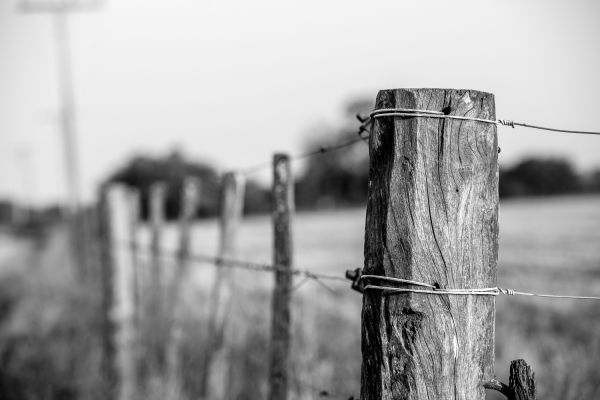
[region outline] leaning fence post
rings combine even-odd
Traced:
[[[226,383],[224,378],[225,372],[225,356],[222,351],[227,316],[226,312],[229,306],[233,282],[232,272],[229,268],[218,265],[215,279],[208,302],[209,311],[208,332],[208,347],[203,362],[203,372],[201,378],[201,398],[223,398]],[[245,186],[245,177],[239,172],[232,172],[224,174],[221,189],[221,196],[220,237],[218,253],[220,259],[230,259],[235,257],[237,238],[237,232],[242,217]]]
[[[106,382],[108,386],[106,398],[110,399],[125,400],[135,399],[137,395],[136,380],[136,359],[135,306],[134,271],[129,252],[129,245],[131,241],[129,225],[128,192],[125,186],[119,185],[110,185],[102,192],[101,209],[101,214],[103,249],[103,308],[105,316],[104,341]]]
[[[287,400],[287,373],[290,343],[290,292],[292,284],[292,277],[287,270],[292,269],[292,252],[291,219],[294,208],[293,195],[293,180],[291,175],[289,155],[284,154],[275,154],[273,161],[273,182],[272,197],[273,201],[272,212],[274,239],[274,265],[279,268],[275,272],[275,284],[272,301],[271,346],[270,352],[269,395],[269,400]]]
[[[476,121],[437,118],[388,116],[374,119],[370,141],[370,178],[366,224],[364,274],[413,280],[442,288],[487,288],[496,286],[498,235],[498,187],[497,134],[495,125]],[[493,378],[495,297],[488,295],[441,295],[418,293],[394,293],[366,288],[363,299],[361,400],[398,398],[409,399],[485,399],[484,383]],[[392,108],[435,111],[450,115],[495,120],[494,98],[492,94],[469,90],[435,89],[396,89],[379,91],[375,109]],[[432,290],[421,286],[401,284],[371,278],[366,280],[367,285],[391,286],[414,289]]]

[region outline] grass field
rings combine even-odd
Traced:
[[[526,292],[561,294],[600,295],[600,196],[578,196],[503,201],[500,212],[500,247],[498,285]],[[12,268],[6,268],[7,258],[0,257],[0,278],[21,290],[11,297],[13,304],[0,323],[0,366],[14,378],[19,360],[36,357],[21,350],[19,337],[50,348],[42,353],[48,365],[54,365],[58,371],[45,379],[70,380],[74,398],[94,398],[94,367],[98,363],[97,344],[92,333],[93,323],[77,312],[77,307],[89,307],[88,294],[74,288],[72,275],[59,263],[61,240],[51,237],[42,257],[37,257],[38,264],[14,273],[14,256],[9,257]],[[497,300],[496,343],[496,368],[498,379],[507,383],[510,360],[523,358],[531,365],[538,379],[538,397],[542,399],[600,399],[600,302],[501,296]],[[347,398],[360,395],[360,331],[361,295],[351,290],[349,283],[327,282],[331,290],[309,280],[293,292],[292,399]],[[223,358],[227,367],[214,377],[214,385],[221,385],[224,397],[230,399],[265,399],[270,317],[270,299],[273,277],[270,273],[236,270]],[[365,210],[353,209],[323,213],[299,213],[294,220],[295,267],[343,276],[345,270],[362,267]],[[206,348],[204,340],[207,294],[215,276],[215,267],[199,264],[192,266],[182,294],[185,335],[183,357],[188,391],[193,392],[198,362]],[[269,217],[246,217],[239,233],[238,259],[269,263],[272,238]],[[194,229],[194,252],[216,254],[218,233],[216,221],[200,221]],[[175,248],[177,232],[170,226],[165,239],[165,248]],[[68,339],[72,342],[85,362],[60,345]],[[72,327],[63,336],[55,333],[61,326]],[[84,339],[72,340],[76,334],[85,335]],[[503,398],[489,392],[488,399]],[[73,389],[74,384],[90,387]],[[87,370],[72,366],[87,365]],[[48,396],[42,398],[68,398]]]

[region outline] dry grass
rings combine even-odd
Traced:
[[[501,203],[499,285],[525,291],[572,294],[600,294],[600,196],[521,200]],[[93,299],[89,299],[89,292],[76,287],[67,269],[56,266],[58,241],[48,248],[38,265],[24,275],[10,275],[23,295],[0,328],[2,367],[6,372],[6,353],[13,351],[9,371],[14,375],[18,366],[30,366],[36,358],[30,349],[45,349],[42,353],[53,374],[44,375],[32,367],[25,370],[49,380],[68,381],[75,398],[93,398],[99,384],[95,318],[85,317],[85,310],[93,309]],[[600,374],[596,371],[600,361],[600,308],[597,303],[586,301],[509,297],[504,296],[497,299],[496,366],[498,378],[506,383],[510,360],[523,358],[532,366],[538,378],[539,399],[590,399],[600,397]],[[349,289],[349,284],[331,282],[334,292],[310,281],[294,291],[291,399],[310,399],[323,397],[346,398],[360,394],[360,326],[361,296]],[[230,307],[225,347],[220,356],[221,366],[211,382],[227,399],[254,399],[266,397],[271,294],[273,278],[271,274],[239,270],[235,272],[235,286]],[[343,275],[345,270],[363,266],[364,209],[325,213],[299,214],[294,222],[295,263],[297,267]],[[194,264],[182,292],[184,335],[182,354],[185,386],[182,394],[159,377],[153,380],[148,398],[179,399],[196,398],[200,361],[207,350],[206,335],[207,296],[215,276],[215,267]],[[239,235],[239,259],[270,263],[271,231],[269,217],[252,217],[245,220]],[[215,221],[202,221],[194,229],[194,252],[214,254],[217,248],[217,225]],[[175,227],[169,227],[165,246],[173,249],[177,237]],[[69,398],[49,394],[42,397],[31,396],[22,398]],[[20,341],[26,340],[30,353],[25,354]],[[47,381],[47,387],[56,389],[57,385]],[[75,342],[72,335],[82,335]]]

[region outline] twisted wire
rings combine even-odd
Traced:
[[[431,290],[390,287],[388,286],[370,285],[366,285],[364,290],[381,290],[394,293],[417,293],[441,295],[443,294],[454,295],[484,295],[497,296],[501,294],[513,296],[516,295],[540,297],[553,298],[583,299],[592,300],[600,300],[600,297],[590,296],[553,295],[547,294],[541,294],[522,292],[511,289],[498,287],[484,288],[472,288],[460,289],[446,288],[442,289],[432,285],[416,281],[389,277],[374,275],[362,275],[362,279],[378,279],[386,281],[401,283],[429,288]]]
[[[404,117],[416,117],[435,118],[452,119],[474,121],[498,125],[502,125],[512,127],[519,126],[536,129],[558,132],[578,134],[600,135],[600,132],[558,129],[526,124],[503,119],[491,120],[479,118],[450,115],[446,115],[442,112],[430,110],[395,108],[385,108],[383,109],[374,110],[370,115],[370,119],[393,116]]]

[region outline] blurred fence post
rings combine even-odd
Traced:
[[[197,212],[200,196],[200,181],[194,178],[188,178],[184,180],[182,189],[179,224],[180,236],[178,255],[178,262],[177,269],[173,277],[168,291],[167,302],[167,312],[170,317],[170,324],[166,347],[167,369],[167,379],[169,383],[169,387],[177,390],[181,390],[181,367],[180,350],[183,332],[180,297],[182,283],[188,271],[191,239],[191,227]]]
[[[140,222],[141,198],[139,190],[134,188],[129,188],[127,196],[129,239],[130,259],[132,264],[133,278],[133,284],[135,334],[136,381],[137,380],[136,386],[140,388],[139,381],[141,378],[140,374],[143,361],[143,350],[141,334],[143,313],[142,301],[144,294],[144,272],[139,257],[139,234]]]
[[[138,391],[136,385],[136,351],[137,347],[135,343],[137,336],[135,330],[135,275],[130,255],[131,230],[129,226],[130,220],[127,188],[121,185],[111,185],[103,189],[102,195],[100,219],[101,227],[102,252],[103,312],[105,317],[104,332],[104,368],[106,379],[107,390],[105,398],[119,400],[130,400],[136,398]]]
[[[144,335],[147,348],[147,370],[153,374],[159,374],[164,366],[165,350],[164,344],[165,338],[164,314],[165,308],[163,302],[164,283],[163,256],[161,250],[165,220],[166,185],[162,181],[151,184],[149,193],[150,241],[151,252],[149,286],[147,292],[146,306],[144,314],[147,321],[147,330]]]
[[[223,398],[227,383],[225,378],[226,372],[226,358],[222,350],[225,338],[225,332],[230,299],[234,283],[231,269],[226,266],[217,265],[216,276],[208,302],[209,319],[208,324],[208,339],[207,348],[203,362],[203,369],[201,379],[201,398]],[[221,195],[220,240],[218,254],[221,259],[230,259],[235,257],[237,241],[237,233],[242,217],[245,186],[245,176],[238,172],[232,172],[224,174],[221,189]]]
[[[370,140],[370,178],[366,224],[364,274],[406,279],[425,283],[440,288],[487,288],[496,286],[498,235],[498,174],[496,125],[483,122],[423,117],[388,117],[374,118]],[[484,383],[493,378],[495,297],[488,295],[438,295],[419,293],[396,293],[370,289],[364,292],[362,318],[362,353],[361,400],[397,398],[412,399],[485,399]],[[379,91],[375,109],[392,108],[438,111],[445,114],[495,120],[494,95],[477,91],[433,89],[396,89]],[[426,290],[432,289],[370,278],[366,284]]]
[[[294,183],[291,174],[289,155],[284,154],[275,154],[273,161],[273,182],[272,195],[273,201],[272,212],[274,239],[274,265],[282,269],[275,271],[275,283],[272,301],[272,313],[269,376],[269,400],[287,400],[288,372],[288,363],[290,343],[290,305],[292,281],[292,275],[285,271],[292,268],[292,248],[291,219],[294,208],[293,187]]]

